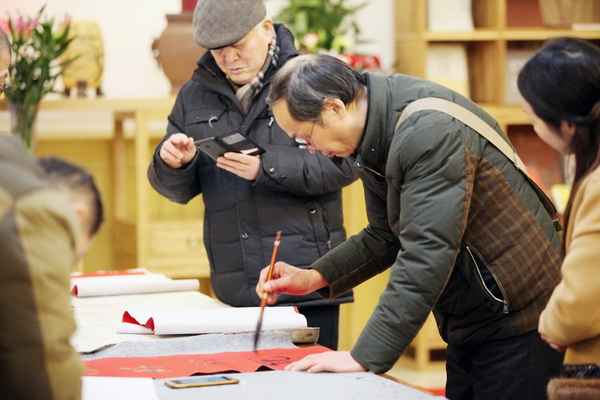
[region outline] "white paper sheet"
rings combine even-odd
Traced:
[[[82,376],[82,400],[130,400],[134,399],[155,400],[159,400],[154,383],[152,378],[134,378],[112,377],[100,377]]]
[[[129,316],[135,320],[139,326],[134,323],[122,322],[117,329],[117,333],[140,333],[139,325],[150,325],[144,333],[151,331],[158,335],[220,333],[229,333],[255,331],[259,316],[260,307],[245,307],[243,308],[186,310],[157,310],[153,311],[143,310],[129,310],[124,313],[124,317]],[[307,328],[306,318],[293,307],[266,307],[261,330]]]
[[[117,328],[121,322],[124,311],[130,309],[142,309],[163,310],[174,309],[178,310],[189,309],[200,309],[231,308],[218,300],[194,291],[185,291],[183,292],[172,292],[148,294],[113,296],[87,297],[83,298],[73,297],[71,299],[77,324],[77,330],[70,340],[77,351],[84,352],[90,352],[107,345],[127,341],[139,341],[158,340],[161,336],[155,336],[152,331],[148,331],[149,335],[135,335],[117,334]],[[141,330],[146,328],[138,326]]]
[[[71,278],[71,291],[78,297],[108,296],[115,295],[169,292],[180,291],[188,291],[199,290],[199,281],[196,279],[189,279],[173,280],[162,274],[142,274],[138,275],[110,276],[86,277],[75,277]]]

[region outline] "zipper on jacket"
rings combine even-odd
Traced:
[[[497,296],[493,294],[486,284],[481,273],[479,266],[469,246],[466,246],[466,249],[474,264],[478,275],[483,287],[486,291],[494,300],[503,304],[503,313],[508,315],[509,309],[509,305],[508,300],[498,298]],[[500,290],[502,290],[499,285]]]
[[[364,164],[365,163],[361,161],[357,161],[355,157],[350,156],[350,158],[354,161],[357,168],[363,168],[374,174],[378,175],[379,177],[386,178],[385,175],[371,168]]]

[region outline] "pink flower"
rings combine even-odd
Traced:
[[[14,30],[19,34],[22,34],[25,28],[25,23],[24,19],[22,15],[19,15],[18,20],[17,18],[16,24],[13,25]]]
[[[56,31],[54,35],[55,37],[59,37],[63,35],[66,30],[68,29],[70,24],[72,20],[70,15],[69,14],[65,14],[64,18],[60,24],[58,26]]]
[[[20,37],[24,40],[26,40],[32,36],[32,34],[38,23],[37,19],[32,19],[24,20],[23,16],[19,16],[15,25],[13,25],[13,29],[15,30],[15,34]]]
[[[60,29],[64,31],[70,24],[72,20],[72,16],[71,18],[70,14],[65,14],[64,18],[59,27]]]
[[[6,21],[2,20],[0,20],[0,29],[8,35],[10,34],[10,29],[9,31],[8,23]]]

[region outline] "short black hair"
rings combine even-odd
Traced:
[[[339,99],[346,105],[354,101],[361,88],[366,85],[366,77],[355,70],[347,63],[333,56],[322,54],[309,54],[299,56],[287,62],[276,74],[272,80],[267,102],[273,104],[284,98],[291,116],[298,121],[308,121],[319,122],[320,115],[323,108],[324,100],[330,98]]]
[[[79,165],[66,161],[57,157],[52,156],[39,158],[39,163],[47,175],[49,179],[55,186],[64,188],[74,193],[83,195],[89,198],[92,207],[90,223],[90,234],[94,235],[99,231],[100,227],[104,220],[104,214],[101,196],[93,177],[89,172]]]
[[[599,101],[600,95],[600,48],[588,41],[573,37],[559,37],[547,41],[526,63],[518,75],[517,85],[521,94],[532,107],[535,113],[547,123],[557,127],[563,119],[578,124],[588,123],[593,116],[593,110]]]

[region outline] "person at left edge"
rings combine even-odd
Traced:
[[[194,34],[197,44],[210,50],[201,57],[191,79],[181,88],[168,120],[167,134],[157,148],[148,172],[150,183],[162,195],[175,202],[184,204],[201,194],[205,206],[204,223],[204,242],[210,263],[211,284],[216,296],[225,303],[236,307],[257,306],[261,303],[255,291],[261,269],[270,262],[273,240],[277,231],[284,231],[278,256],[305,268],[345,239],[342,214],[341,189],[359,177],[350,161],[339,159],[337,164],[323,155],[312,155],[282,131],[265,101],[272,77],[286,62],[297,55],[292,36],[285,26],[273,23],[266,15],[266,8],[262,0],[199,0],[194,13]],[[309,326],[320,327],[318,343],[333,349],[337,349],[339,304],[353,301],[350,292],[334,300],[326,300],[314,293],[303,296],[282,296],[276,305],[294,305],[306,316]],[[258,157],[228,152],[216,162],[195,148],[194,141],[232,131],[237,130],[259,144],[267,152]]]
[[[83,364],[79,355],[69,342],[76,327],[70,300],[69,275],[78,259],[82,257],[91,244],[102,221],[102,212],[90,203],[80,202],[78,196],[69,198],[52,184],[41,167],[25,150],[20,138],[0,130],[0,270],[2,274],[0,281],[0,399],[81,400]],[[4,89],[11,58],[11,45],[6,34],[0,29],[0,94]],[[91,217],[95,215],[95,223],[87,224]],[[98,196],[96,204],[101,205],[101,200]]]

